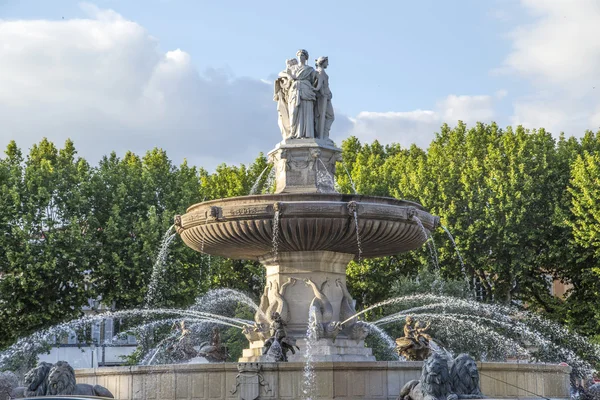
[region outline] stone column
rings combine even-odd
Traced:
[[[325,251],[308,251],[306,252],[286,252],[262,257],[260,261],[267,270],[266,283],[269,288],[268,292],[269,306],[267,314],[279,310],[287,325],[287,334],[296,338],[301,349],[296,355],[288,355],[290,361],[302,361],[311,303],[319,309],[324,323],[332,327],[347,317],[349,312],[347,308],[343,310],[346,292],[346,266],[354,258],[354,254]],[[314,361],[374,361],[371,350],[365,347],[362,340],[349,339],[345,331],[337,332],[335,338],[325,330],[312,352]],[[262,352],[263,340],[251,341],[250,349],[245,350],[240,362],[263,361]]]

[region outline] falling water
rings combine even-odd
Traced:
[[[47,344],[52,338],[69,335],[74,331],[80,331],[92,324],[109,318],[116,319],[123,319],[136,317],[161,319],[172,319],[176,316],[198,320],[243,329],[245,325],[251,325],[254,321],[228,317],[211,313],[191,310],[173,309],[166,308],[158,309],[139,309],[109,312],[96,315],[90,315],[63,323],[39,331],[26,337],[19,339],[16,343],[0,353],[0,370],[6,362],[16,357],[21,358],[28,354],[36,354],[45,350]]]
[[[343,165],[343,166],[348,177],[354,194],[358,193],[357,192],[354,181],[353,180],[344,162]]]
[[[443,225],[441,225],[442,228],[446,233],[454,247],[456,254],[461,266],[461,273],[465,281],[472,289],[470,295],[474,298],[476,298],[476,286],[473,282],[472,286],[467,274],[465,266],[464,261],[460,253],[453,236],[447,228]]]
[[[358,251],[358,261],[359,265],[361,263],[362,253],[362,246],[359,232],[359,228],[357,211],[355,210],[354,209],[353,214],[355,225],[356,235]]]
[[[312,400],[317,398],[316,375],[314,370],[313,349],[318,340],[316,313],[316,307],[312,306],[309,311],[307,331],[306,336],[304,356],[305,356],[305,364],[303,372],[302,392],[304,400]]]
[[[264,174],[267,170],[267,169],[271,168],[274,170],[272,167],[272,165],[267,165],[259,175],[255,182],[251,188],[249,194],[250,195],[256,195],[259,188],[261,180]]]
[[[451,242],[452,243],[458,258],[461,265],[461,270],[463,275],[467,281],[468,283],[468,279],[466,276],[466,272],[464,262],[462,257],[457,246],[453,237],[449,230],[443,225],[441,225],[442,229],[445,231]]]
[[[432,239],[430,242],[430,237],[429,233],[424,226],[421,221],[417,216],[414,216],[413,219],[418,225],[421,229],[424,235],[425,235],[426,241],[432,260],[432,261],[437,272],[439,269],[439,265],[437,260],[437,256],[435,248],[432,245]]]
[[[447,329],[446,336],[460,340],[465,340],[465,333],[478,332],[475,336],[467,335],[474,346],[493,344],[489,349],[497,355],[502,352],[519,354],[521,345],[515,342],[532,343],[539,347],[534,356],[547,361],[567,361],[580,375],[587,376],[593,372],[592,364],[600,362],[600,346],[592,344],[579,335],[551,321],[532,313],[511,307],[481,303],[471,300],[428,294],[420,294],[389,299],[369,307],[350,317],[347,321],[376,308],[391,305],[413,307],[380,319],[376,324],[381,325],[400,320],[409,314],[415,314],[435,320],[446,319],[437,329]],[[488,344],[478,341],[479,332],[482,338],[487,338]],[[578,354],[585,354],[584,360]]]
[[[272,239],[272,253],[274,258],[276,259],[278,255],[279,237],[279,227],[280,211],[276,210],[274,214],[273,222]]]
[[[146,309],[158,300],[158,292],[159,281],[162,277],[165,271],[165,264],[169,251],[169,246],[177,234],[171,234],[174,227],[174,224],[164,233],[153,268],[147,294],[146,296],[145,303]]]
[[[233,303],[244,304],[262,316],[266,318],[265,314],[253,300],[246,294],[236,290],[227,288],[219,289],[211,290],[204,295],[197,298],[194,304],[189,308],[192,310],[201,310],[219,312],[226,303]]]
[[[276,174],[276,169],[274,166],[270,171],[268,175],[264,186],[262,192],[264,193],[268,193],[275,184]]]
[[[317,185],[322,192],[328,193],[335,192],[335,181],[333,176],[328,170],[326,166],[320,158],[318,158],[318,162],[316,165],[317,174],[316,172]],[[319,169],[319,163],[323,168],[324,169]]]
[[[394,340],[381,328],[373,323],[369,323],[363,321],[363,323],[367,324],[370,333],[374,333],[384,342],[389,353],[391,355],[396,359],[399,359],[399,357],[395,350],[396,344]]]

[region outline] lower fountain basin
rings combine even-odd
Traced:
[[[248,363],[190,364],[82,369],[76,370],[77,383],[101,384],[110,390],[120,400],[164,399],[224,400],[245,399],[297,399],[304,398],[302,391],[305,364],[300,362],[284,363]],[[319,400],[372,399],[384,400],[397,398],[403,385],[412,379],[420,379],[422,362],[395,362],[319,362],[313,364],[316,375],[316,392]],[[481,376],[481,390],[489,400],[496,398],[538,398],[569,399],[569,367],[549,364],[478,362],[477,366]]]
[[[176,229],[185,243],[190,247],[203,253],[237,259],[258,259],[274,251],[273,233],[275,226],[275,216],[278,212],[277,224],[278,228],[277,251],[284,252],[313,251],[329,251],[359,255],[355,216],[356,214],[362,252],[361,256],[365,258],[388,256],[418,248],[428,239],[424,230],[433,231],[439,224],[439,218],[427,213],[419,204],[391,198],[370,196],[316,193],[276,194],[238,197],[204,202],[189,207],[186,214],[176,217]]]

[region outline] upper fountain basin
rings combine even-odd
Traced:
[[[186,214],[176,217],[175,226],[182,239],[189,247],[207,254],[236,259],[256,260],[273,252],[273,234],[276,210],[278,214],[278,229],[277,252],[330,251],[359,255],[354,212],[358,218],[358,230],[363,258],[387,256],[415,249],[423,245],[427,238],[425,233],[418,223],[417,218],[426,230],[433,231],[439,224],[439,218],[427,213],[419,204],[391,198],[333,193],[311,193],[285,194],[256,195],[214,200],[196,204],[188,208]]]

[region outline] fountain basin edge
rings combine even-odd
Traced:
[[[221,363],[217,364],[187,364],[148,366],[116,367],[91,369],[77,369],[76,374],[78,383],[99,384],[109,389],[120,400],[164,399],[223,399],[239,399],[239,392],[231,393],[239,381],[237,363]],[[314,364],[317,378],[317,388],[320,399],[396,399],[402,386],[410,380],[420,378],[422,362],[394,362],[319,362]],[[495,362],[477,362],[481,377],[481,389],[488,398],[534,398],[535,394],[549,398],[569,398],[569,367],[550,364],[507,363]],[[302,398],[301,388],[305,364],[297,362],[283,363],[261,363],[260,377],[268,384],[270,391],[264,386],[259,387],[261,399],[295,399]]]
[[[424,229],[430,232],[439,227],[439,218],[424,211],[421,205],[412,202],[383,197],[329,193],[276,194],[236,197],[202,202],[189,207],[186,214],[176,217],[175,226],[183,241],[190,247],[203,253],[237,259],[257,260],[273,251],[273,231],[275,215],[278,210],[279,236],[277,246],[279,251],[285,252],[308,251],[331,251],[358,255],[358,250],[354,211],[356,212],[363,258],[388,256],[420,248],[427,239]],[[422,229],[415,218],[423,224]]]

